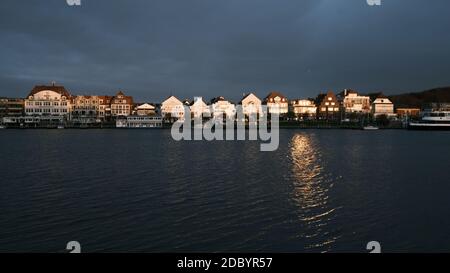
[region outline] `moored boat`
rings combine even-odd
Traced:
[[[434,107],[424,110],[421,115],[421,119],[418,121],[413,121],[408,123],[408,128],[412,130],[450,130],[450,104],[442,104],[440,105],[434,104]]]
[[[379,127],[370,125],[368,126],[363,127],[363,130],[379,130]]]

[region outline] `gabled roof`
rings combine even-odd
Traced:
[[[238,103],[238,104],[242,104],[243,101],[247,98],[252,95],[258,99],[259,101],[260,99],[253,93],[249,93],[245,95],[244,96]]]
[[[266,96],[264,100],[266,100],[274,98],[279,97],[283,99],[283,98],[287,100],[287,99],[284,95],[277,91],[272,91],[274,92],[271,92]]]
[[[148,103],[143,103],[145,104],[141,104],[136,107],[136,109],[155,109],[155,106],[152,105]]]
[[[111,102],[113,105],[113,101],[120,96],[123,96],[123,98],[121,98],[125,100],[127,104],[133,104],[133,98],[130,96],[125,96],[123,92],[121,91],[120,91],[116,94],[117,95],[111,98]]]
[[[168,96],[161,104],[162,104],[170,99],[174,99],[181,104],[183,104],[178,98],[172,95]]]
[[[327,99],[325,98],[331,97],[337,100],[335,101],[338,101],[338,99],[335,94],[331,91],[328,91],[326,94],[322,93],[318,95],[315,102],[319,105]]]

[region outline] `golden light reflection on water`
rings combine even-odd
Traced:
[[[325,251],[329,250],[338,237],[331,232],[330,222],[333,218],[335,213],[338,208],[332,206],[330,203],[329,189],[333,186],[333,181],[329,174],[326,173],[322,159],[322,153],[327,152],[321,150],[314,137],[314,134],[297,134],[292,137],[290,148],[290,157],[292,162],[293,200],[298,207],[298,215],[304,225],[301,229],[303,233],[298,236],[307,240],[307,248],[312,249],[321,249]]]

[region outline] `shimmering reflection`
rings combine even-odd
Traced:
[[[314,134],[297,134],[293,136],[290,145],[290,157],[292,164],[293,200],[299,209],[298,214],[300,219],[305,226],[301,228],[302,233],[297,236],[301,238],[307,242],[306,249],[311,249],[325,251],[329,250],[338,237],[332,230],[330,223],[335,216],[337,207],[333,207],[330,203],[329,191],[333,186],[333,177],[325,172],[322,160],[322,152],[319,145],[315,142]]]

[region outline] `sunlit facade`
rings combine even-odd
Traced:
[[[52,85],[48,86],[43,85],[39,86],[35,86],[31,92],[28,95],[24,102],[24,109],[25,115],[34,116],[68,116],[71,112],[71,96],[69,92],[62,86],[58,86],[53,83]]]
[[[370,113],[371,109],[370,98],[369,96],[364,96],[360,95],[355,91],[347,89],[346,88],[343,92],[343,103],[342,103],[345,113]]]
[[[184,105],[179,99],[174,96],[171,96],[162,102],[161,107],[161,114],[164,119],[169,120],[184,118],[185,113],[184,109]]]
[[[289,109],[288,100],[285,96],[278,92],[272,92],[264,99],[264,103],[267,107],[269,113],[274,114],[287,114]]]
[[[291,100],[290,103],[290,111],[297,117],[315,117],[317,113],[317,107],[314,101],[313,100],[305,99],[297,99],[295,100]]]
[[[397,115],[394,112],[394,105],[389,98],[388,98],[384,96],[378,96],[372,104],[372,113],[374,117],[384,115],[389,117],[393,117]]]

